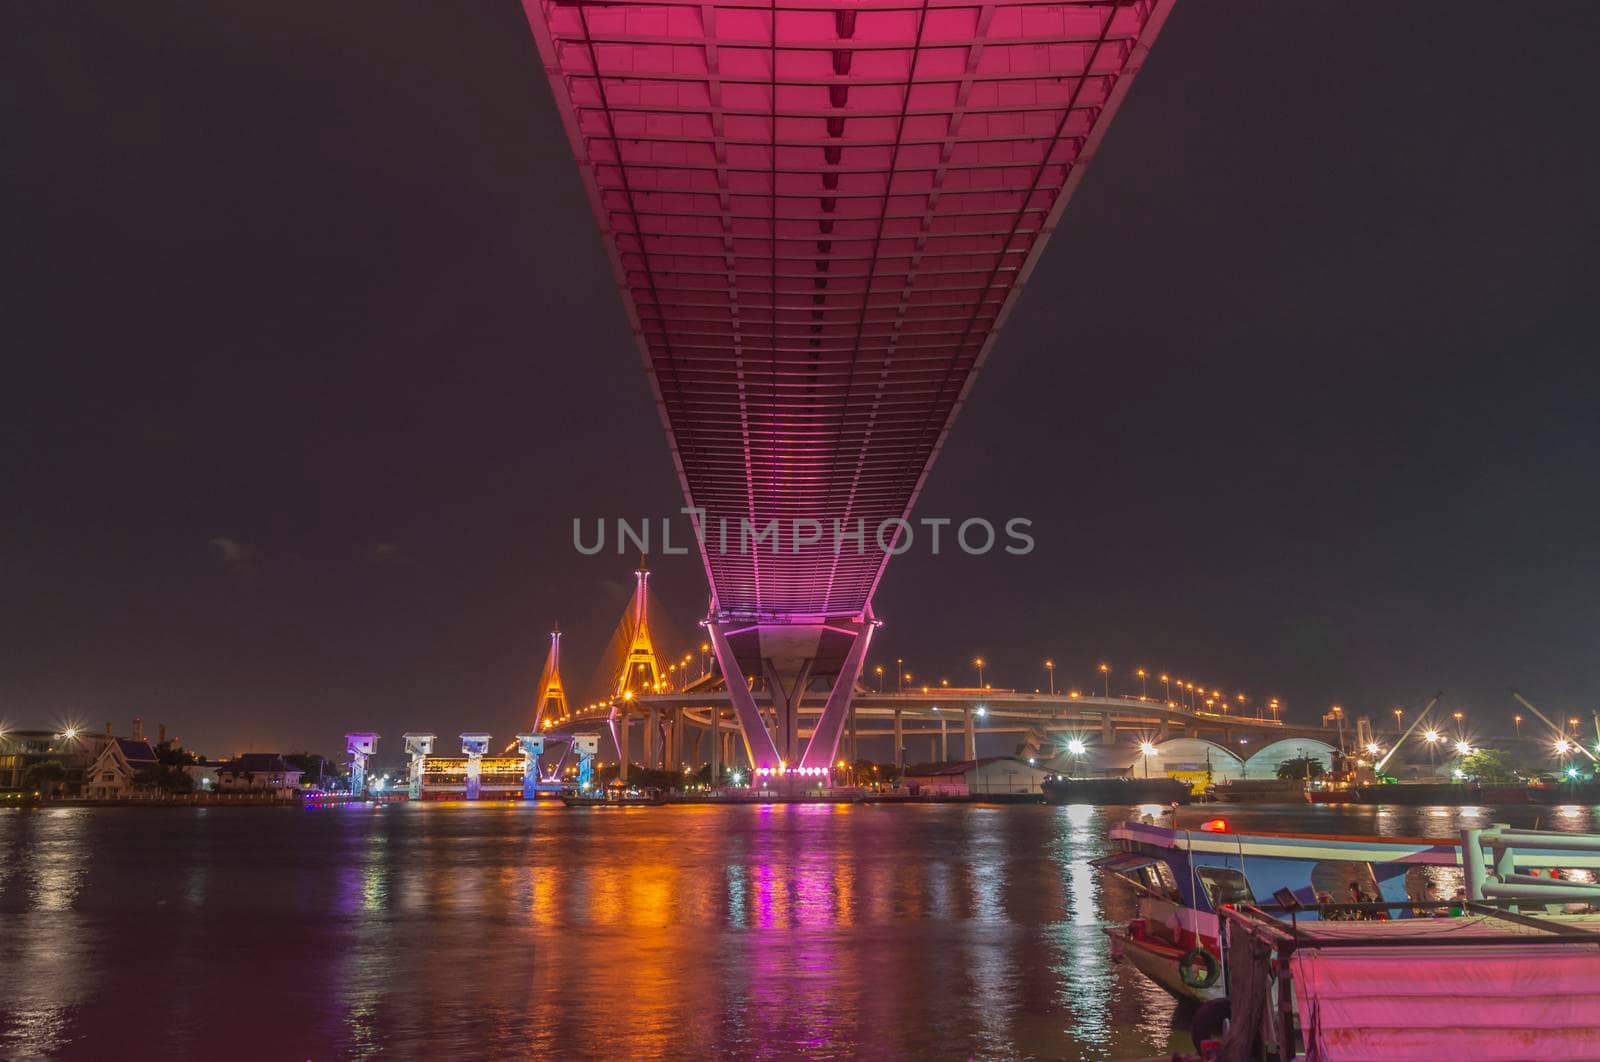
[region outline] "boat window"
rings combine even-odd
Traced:
[[[1216,909],[1225,904],[1253,903],[1254,899],[1248,881],[1240,871],[1231,868],[1209,867],[1198,867],[1196,873],[1206,889],[1212,908]]]
[[[1429,900],[1445,901],[1454,898],[1465,885],[1464,873],[1460,867],[1451,866],[1414,865],[1405,872],[1405,885],[1407,898],[1416,901]],[[1427,895],[1430,883],[1434,890],[1432,896]]]
[[[1176,880],[1169,866],[1163,862],[1155,862],[1144,869],[1146,887],[1154,893],[1175,902],[1181,902],[1181,897]]]
[[[1326,895],[1329,902],[1346,903],[1353,901],[1352,884],[1358,885],[1365,896],[1375,899],[1380,895],[1375,875],[1370,863],[1345,860],[1329,860],[1316,863],[1312,868],[1311,885],[1319,897]]]

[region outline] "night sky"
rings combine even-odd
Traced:
[[[0,253],[6,378],[0,394],[0,718],[15,726],[160,720],[204,752],[340,746],[343,730],[374,728],[397,754],[402,730],[522,729],[551,622],[562,624],[569,684],[584,687],[627,596],[633,557],[575,555],[572,517],[672,515],[682,502],[639,358],[519,3],[227,2],[76,3],[0,3]],[[904,656],[916,677],[967,682],[979,651],[995,686],[1037,687],[1051,655],[1063,685],[1091,686],[1094,661],[1160,670],[1286,702],[1290,718],[1421,706],[1436,688],[1486,730],[1507,728],[1512,683],[1550,713],[1598,704],[1600,373],[1593,355],[1600,18],[1591,4],[1181,2],[1111,129],[935,466],[918,514],[1032,518],[1038,547],[1030,557],[910,554],[891,563],[876,606],[885,622],[874,660]],[[656,559],[661,597],[687,636],[706,601],[697,558]]]

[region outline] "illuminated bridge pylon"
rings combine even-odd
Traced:
[[[631,700],[636,695],[660,691],[665,676],[653,641],[649,610],[648,569],[642,564],[635,572],[636,586],[621,625],[623,647],[612,693],[612,708],[608,722],[618,757],[620,777],[626,781],[630,759]],[[647,766],[655,767],[659,740],[659,717],[652,708],[645,721],[645,761]]]
[[[642,566],[635,572],[636,586],[625,622],[628,633],[627,647],[620,666],[613,696],[619,700],[630,694],[655,690],[661,683],[663,676],[651,636],[648,605],[648,570]]]
[[[1167,15],[1173,0],[826,0],[522,0],[658,404],[711,587],[708,629],[755,767],[818,770],[831,765],[874,624],[872,602],[892,549],[963,401]],[[795,743],[794,704],[824,679],[833,682],[815,734],[803,751]],[[778,703],[778,723],[769,733],[747,684],[764,678]],[[746,541],[745,530],[780,535],[771,546]]]
[[[539,733],[547,715],[554,719],[569,716],[569,707],[560,672],[560,632],[558,627],[550,633],[550,646],[538,682],[538,692],[533,715],[532,733]]]

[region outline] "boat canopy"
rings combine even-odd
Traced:
[[[1090,860],[1090,865],[1098,869],[1113,873],[1124,874],[1154,865],[1157,861],[1153,857],[1133,852],[1120,852]]]
[[[1503,920],[1471,917],[1391,923],[1319,923],[1309,936],[1315,938],[1360,937],[1363,947],[1321,947],[1304,940],[1291,956],[1291,976],[1307,1058],[1333,1062],[1344,1059],[1385,1060],[1436,1058],[1456,1061],[1543,1058],[1600,1058],[1600,934],[1588,942],[1535,940],[1519,945]],[[1405,936],[1391,947],[1379,943],[1387,930]]]

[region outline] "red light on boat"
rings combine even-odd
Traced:
[[[1216,818],[1205,822],[1201,824],[1200,829],[1206,832],[1228,832],[1229,828],[1226,820],[1221,818]]]

